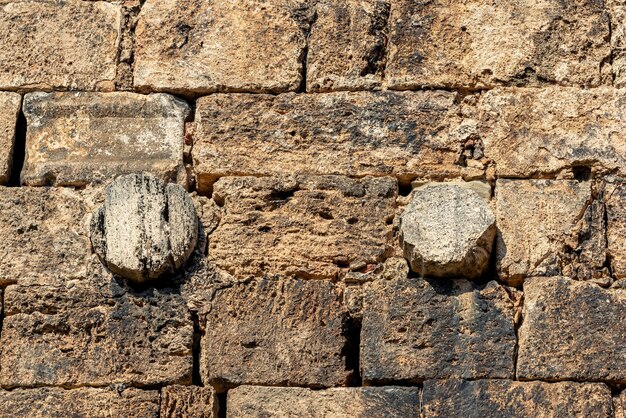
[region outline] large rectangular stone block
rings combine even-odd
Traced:
[[[215,292],[206,316],[205,332],[201,344],[201,372],[204,383],[220,386],[254,385],[323,387],[347,386],[353,371],[348,369],[346,350],[347,309],[343,306],[341,289],[327,281],[288,279],[259,279],[246,282],[238,282]]]
[[[0,390],[0,416],[7,417],[74,417],[107,418],[114,417],[137,418],[159,418],[159,391],[150,390],[126,389],[120,392],[114,389],[82,388],[68,390],[60,388],[36,388],[34,389],[15,389],[11,391]]]
[[[49,386],[104,386],[119,382],[128,386],[142,386],[191,383],[192,365],[193,324],[182,298],[174,289],[152,289],[139,293],[125,289],[108,274],[96,272],[88,278],[61,280],[42,279],[22,280],[20,285],[9,285],[5,292],[3,330],[0,340],[2,346],[0,383],[4,388]]]
[[[607,251],[612,273],[616,279],[626,279],[626,180],[622,179],[613,178],[607,185],[605,192],[606,201],[607,229]]]
[[[315,3],[315,19],[312,25],[308,42],[307,65],[307,92],[372,89],[381,85],[385,64],[385,57],[387,41],[387,25],[390,9],[390,2],[382,0],[346,1],[323,0]]]
[[[0,185],[6,184],[10,177],[11,173],[15,134],[18,115],[21,105],[21,96],[14,93],[0,93]]]
[[[218,267],[239,278],[251,276],[295,276],[304,278],[329,279],[342,278],[348,271],[359,271],[380,263],[393,251],[394,242],[392,228],[397,188],[394,178],[375,178],[353,179],[337,176],[303,177],[230,177],[219,180],[215,185],[213,199],[223,206],[220,224],[209,236],[208,258]]]
[[[590,167],[600,171],[617,171],[624,174],[626,167],[626,137],[622,128],[626,119],[626,90],[609,88],[584,89],[560,87],[549,87],[540,89],[495,89],[481,95],[474,115],[477,135],[483,143],[485,156],[495,163],[497,174],[501,177],[524,177],[553,174],[566,170],[575,170],[581,167]],[[468,116],[473,111],[468,108]]]
[[[598,279],[609,274],[604,268],[606,256],[604,222],[604,210],[601,201],[595,199],[592,194],[591,182],[570,180],[498,180],[495,188],[497,236],[496,243],[498,273],[501,279],[515,285],[520,284],[526,276],[552,276],[564,274],[582,279]]]
[[[32,278],[54,279],[64,279],[69,280],[86,276],[91,244],[88,236],[87,221],[90,211],[89,197],[83,192],[62,188],[30,188],[26,187],[14,188],[0,187],[0,287]]]
[[[193,154],[198,190],[206,193],[217,178],[232,175],[338,174],[351,176],[380,175],[393,175],[407,182],[414,178],[437,178],[451,176],[468,176],[481,174],[482,170],[463,167],[459,162],[464,139],[455,93],[430,91],[415,92],[344,92],[310,95],[213,95],[199,99],[197,104]]]
[[[513,378],[516,338],[514,327],[515,306],[505,288],[493,281],[483,286],[477,286],[466,280],[447,280],[408,278],[384,281],[374,281],[365,285],[360,357],[362,376],[365,382],[375,383],[398,382],[420,382],[427,379],[460,378],[474,379],[487,378]]]
[[[455,416],[467,418],[523,418],[550,417],[554,418],[587,417],[611,417],[613,412],[610,387],[600,383],[586,383],[564,382],[553,383],[539,382],[520,382],[508,380],[481,380],[475,381],[453,380],[429,380],[424,383],[422,400],[424,418],[446,418]]]
[[[94,90],[113,90],[115,85],[117,51],[121,33],[121,6],[101,1],[95,2],[74,0],[58,1],[35,0],[4,1],[0,2],[0,90],[38,90],[61,89]]]
[[[165,94],[142,95],[129,93],[30,93],[24,97],[24,111],[28,125],[26,143],[27,155],[21,180],[28,185],[63,185],[80,186],[90,183],[96,183],[126,173],[148,171],[166,180],[172,181],[185,176],[183,162],[184,124],[189,112],[189,107],[185,102]]]
[[[256,417],[267,417],[286,418],[290,417],[317,418],[329,417],[338,418],[366,417],[371,418],[416,418],[420,416],[419,409],[419,388],[414,388],[389,386],[384,387],[335,388],[317,391],[301,388],[269,387],[241,386],[228,392],[228,415],[233,418]]]
[[[305,0],[281,0],[269,2],[260,0],[211,1],[199,0],[148,0],[142,8],[136,30],[136,48],[134,82],[135,88],[151,91],[168,91],[186,94],[224,91],[231,92],[270,92],[275,93],[297,90],[302,80],[302,57],[306,43],[305,32],[308,28],[310,19]]]
[[[525,379],[591,381],[600,381],[622,383],[626,383],[626,357],[623,350],[626,345],[626,334],[623,327],[626,320],[626,290],[620,287],[615,289],[605,289],[595,284],[561,277],[554,278],[534,278],[527,280],[524,284],[525,301],[522,325],[519,330],[519,350],[517,368],[517,378]]]
[[[385,72],[388,85],[396,89],[431,87],[453,87],[488,88],[498,84],[523,85],[548,84],[595,86],[611,82],[610,55],[611,55],[609,18],[603,3],[591,0],[575,1],[545,0],[516,0],[499,3],[487,0],[456,1],[444,0],[421,2],[410,0],[392,1],[390,23],[389,58]]]

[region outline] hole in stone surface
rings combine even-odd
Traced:
[[[592,172],[591,167],[587,166],[576,166],[572,168],[573,174],[575,179],[579,181],[586,181],[590,179],[591,177]]]
[[[348,218],[346,222],[351,225],[353,225],[357,223],[358,223],[358,218],[354,217],[350,217],[352,218]]]
[[[26,148],[26,144],[27,122],[24,114],[22,110],[20,110],[17,121],[15,131],[15,137],[11,165],[10,176],[7,185],[11,187],[19,187],[21,184],[21,173],[25,160]]]
[[[329,220],[333,220],[334,218],[332,214],[329,210],[323,210],[319,212],[319,216],[324,219]]]

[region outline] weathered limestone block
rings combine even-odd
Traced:
[[[538,85],[551,82],[566,85],[595,86],[611,82],[610,67],[609,18],[602,2],[587,0],[580,1],[536,0],[532,1],[516,0],[500,3],[484,0],[472,0],[464,2],[445,0],[422,2],[399,0],[392,3],[390,23],[389,58],[385,72],[389,87],[397,89],[428,87],[460,87],[483,88],[500,84],[521,85]]]
[[[513,378],[516,340],[514,328],[514,304],[505,288],[492,281],[483,286],[477,286],[466,280],[448,280],[408,278],[404,279],[371,282],[365,285],[360,359],[362,376],[365,382],[375,383],[398,382],[419,382],[426,379],[457,378],[477,379],[484,378]]]
[[[325,390],[313,391],[309,389],[301,388],[242,386],[228,392],[228,415],[236,418],[253,417],[265,417],[286,418],[290,417],[315,418],[331,417],[336,418],[415,418],[419,417],[419,388],[414,388],[389,386],[383,387],[335,388]]]
[[[404,256],[408,260],[412,270],[422,276],[468,278],[479,278],[487,269],[496,232],[494,215],[487,201],[475,191],[457,185],[441,183],[423,186],[413,193],[411,201],[401,216],[400,225],[400,242],[403,248]]]
[[[591,283],[558,277],[554,278],[531,278],[524,283],[524,320],[519,330],[519,350],[517,368],[517,377],[521,379],[600,381],[626,383],[626,358],[624,354],[626,335],[623,331],[623,325],[626,320],[626,289],[620,288],[608,290]]]
[[[19,90],[75,89],[80,90],[113,90],[116,71],[116,62],[118,45],[121,31],[121,13],[120,6],[105,2],[92,2],[73,0],[62,1],[30,0],[9,1],[5,0],[0,3],[0,89]]]
[[[163,388],[161,392],[160,413],[160,418],[218,418],[218,401],[214,390],[211,386],[203,387],[174,385]]]
[[[217,178],[230,175],[340,174],[354,176],[377,175],[394,175],[407,182],[416,177],[431,178],[469,175],[477,172],[457,164],[463,142],[461,135],[459,109],[455,102],[456,93],[422,91],[418,92],[342,92],[312,95],[213,95],[199,99],[197,103],[193,154],[198,190],[206,193]]]
[[[31,278],[55,278],[69,280],[86,276],[86,261],[90,255],[90,244],[86,222],[91,209],[83,192],[62,188],[12,188],[0,187],[0,254],[0,287]]]
[[[342,302],[341,290],[328,281],[289,279],[259,279],[237,283],[216,291],[206,318],[205,331],[201,344],[201,372],[204,383],[221,386],[254,385],[324,387],[347,385],[352,374],[348,369],[345,356],[347,311]]]
[[[11,173],[13,153],[17,119],[21,104],[21,96],[14,93],[0,93],[0,185],[5,185],[8,181]]]
[[[616,170],[622,173],[626,171],[626,137],[622,130],[626,116],[626,90],[608,88],[584,89],[559,87],[550,87],[539,89],[496,89],[482,94],[478,102],[476,118],[477,124],[477,134],[483,142],[485,156],[494,160],[498,176],[517,177],[556,173],[562,170],[583,167],[592,167],[597,170]]]
[[[551,276],[566,274],[581,279],[592,279],[603,273],[605,259],[603,214],[601,204],[593,201],[591,183],[565,180],[497,180],[495,194],[496,204],[496,219],[498,230],[496,245],[498,275],[502,280],[515,285],[521,283],[525,277],[536,276]]]
[[[144,90],[170,91],[187,94],[223,91],[236,92],[269,92],[276,93],[297,90],[302,78],[302,55],[306,44],[305,31],[309,27],[306,2],[299,0],[283,0],[268,2],[260,0],[211,1],[199,0],[148,0],[142,8],[136,30],[136,50],[134,80],[135,87]]]
[[[0,416],[7,417],[83,417],[104,418],[117,417],[140,418],[159,418],[159,391],[132,389],[126,389],[121,392],[111,389],[89,388],[81,388],[69,390],[58,388],[36,388],[34,389],[15,389],[11,391],[0,390]]]
[[[553,418],[588,417],[612,417],[613,412],[610,387],[600,383],[586,383],[564,382],[553,383],[539,382],[521,382],[506,380],[481,380],[475,381],[453,380],[429,380],[424,383],[423,396],[423,413],[425,418],[437,417],[446,418],[455,416],[469,418],[525,418],[549,417]]]
[[[239,278],[251,276],[296,276],[304,278],[342,278],[349,270],[358,271],[381,262],[393,251],[394,244],[392,227],[397,191],[396,181],[392,178],[375,178],[353,179],[337,176],[304,177],[230,177],[219,180],[215,185],[213,197],[224,210],[219,226],[210,234],[208,257],[218,267]]]
[[[174,184],[165,184],[156,177],[147,173],[119,176],[106,189],[104,204],[95,212],[91,222],[91,240],[94,250],[112,272],[139,283],[160,278],[166,274],[172,274],[184,264],[194,249],[198,238],[198,221],[193,202],[187,193],[181,186]]]
[[[21,180],[28,185],[65,185],[80,186],[90,183],[96,183],[121,174],[145,171],[151,172],[165,180],[172,181],[184,173],[183,158],[184,122],[189,112],[188,104],[167,94],[140,95],[129,93],[30,93],[24,97],[24,111],[28,125],[26,144],[27,155]]]
[[[108,276],[96,275],[81,279],[50,280],[46,279],[21,280],[19,285],[9,285],[5,292],[3,330],[0,340],[2,346],[0,383],[4,387],[64,386],[68,387],[84,385],[101,386],[117,383],[136,386],[191,383],[192,363],[193,324],[182,298],[174,289],[152,289],[139,293],[126,290]]]
[[[385,63],[385,55],[387,40],[387,25],[390,9],[390,2],[385,0],[347,1],[339,2],[331,0],[320,0],[315,5],[315,20],[312,25],[308,43],[307,66],[307,92],[370,89],[380,86]]]
[[[609,258],[612,272],[616,279],[626,279],[626,181],[622,179],[613,179],[607,186],[605,191],[607,219],[607,254]]]

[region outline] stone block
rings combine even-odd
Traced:
[[[347,385],[353,372],[348,369],[345,350],[346,345],[347,311],[342,302],[341,290],[328,281],[289,279],[272,280],[268,278],[236,283],[215,291],[207,317],[201,344],[201,371],[204,383],[225,387],[243,385],[298,386],[318,388]]]
[[[184,123],[190,109],[185,102],[166,94],[143,95],[128,93],[30,93],[24,97],[24,111],[28,125],[26,144],[27,155],[21,180],[26,184],[36,186],[47,185],[80,186],[91,183],[98,183],[122,174],[148,171],[167,181],[173,181],[186,175],[183,163]]]
[[[287,94],[275,96],[263,95],[212,95],[198,100],[196,112],[193,157],[199,192],[208,192],[216,178],[232,175],[247,175],[336,174],[354,176],[376,176],[393,175],[406,182],[416,178],[436,178],[481,175],[483,170],[464,167],[458,163],[463,143],[463,133],[455,93],[431,91],[414,92],[344,92],[304,95]]]
[[[21,96],[14,93],[0,93],[0,185],[5,185],[9,180],[11,174],[14,144],[18,114],[21,106]]]
[[[489,88],[499,84],[514,85],[535,85],[548,84],[594,86],[611,83],[610,64],[610,32],[609,17],[602,2],[589,0],[579,1],[539,0],[516,0],[498,3],[487,0],[474,0],[463,2],[444,0],[423,2],[401,0],[392,2],[390,21],[389,57],[385,73],[388,86],[395,89],[411,89],[427,87],[470,88]]]
[[[623,325],[626,320],[626,289],[620,287],[613,289],[605,289],[595,284],[561,277],[547,278],[538,277],[527,280],[524,284],[525,301],[524,305],[523,322],[519,330],[519,350],[517,368],[517,378],[522,379],[593,381],[613,382],[622,384],[626,382],[626,358],[624,354],[626,335],[623,331]]]
[[[347,272],[363,270],[382,262],[393,250],[394,243],[392,227],[397,191],[396,181],[392,178],[375,178],[353,179],[337,176],[303,177],[230,177],[219,180],[215,185],[213,197],[222,207],[223,213],[219,225],[209,236],[208,258],[218,267],[239,278],[254,276],[295,276],[304,278],[327,279],[342,278]]]
[[[173,385],[165,387],[161,390],[160,411],[159,417],[164,418],[218,418],[218,401],[214,389],[209,386],[204,387]]]
[[[309,13],[304,0],[281,0],[269,2],[258,0],[243,0],[210,2],[203,0],[147,0],[142,8],[136,28],[136,49],[134,79],[135,88],[148,91],[167,91],[185,94],[211,93],[220,91],[231,92],[264,92],[278,93],[297,90],[302,80],[302,58],[306,43],[305,32],[309,26]]]
[[[0,90],[19,90],[26,91],[59,89],[113,91],[115,84],[117,52],[121,31],[121,9],[119,5],[101,1],[95,2],[72,0],[63,1],[29,0],[9,1],[5,0],[0,3]]]
[[[392,382],[419,382],[429,379],[460,378],[472,379],[513,377],[516,342],[514,323],[515,306],[506,289],[494,281],[482,286],[477,286],[466,280],[448,280],[406,278],[367,283],[365,289],[361,338],[360,362],[363,380],[368,383],[381,384]]]

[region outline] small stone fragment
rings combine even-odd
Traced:
[[[398,92],[384,91],[380,92],[338,92],[325,94],[237,95],[216,94],[200,98],[197,103],[193,155],[198,191],[206,194],[217,179],[224,176],[310,175],[393,176],[407,182],[417,177],[425,178],[460,177],[482,172],[458,165],[459,152],[462,142],[460,130],[461,121],[455,93],[436,91]]]
[[[551,276],[564,274],[564,270],[576,273],[573,264],[577,264],[576,253],[587,239],[593,239],[596,234],[603,234],[604,230],[592,230],[587,234],[578,233],[584,225],[586,211],[593,210],[591,187],[591,182],[586,181],[552,180],[499,180],[496,184],[495,195],[498,232],[496,243],[498,277],[506,282],[515,285],[520,284],[527,276]],[[588,263],[587,267],[601,269],[605,258],[600,256],[599,266]]]
[[[587,417],[612,417],[612,402],[610,388],[604,384],[594,383],[559,382],[555,383],[539,382],[520,382],[508,380],[481,380],[475,381],[453,380],[427,380],[424,384],[422,401],[424,418],[446,418],[453,417],[476,418],[525,418],[548,417],[554,418]]]
[[[380,280],[365,284],[360,360],[362,376],[365,382],[377,384],[392,382],[420,382],[426,379],[464,378],[469,379],[492,378],[513,378],[516,341],[514,326],[514,304],[504,287],[492,281],[483,286],[477,286],[466,280],[444,280],[413,278],[403,278],[392,280]]]
[[[214,389],[209,386],[205,387],[174,385],[163,388],[161,392],[160,411],[159,418],[218,418],[218,401]]]
[[[529,0],[510,0],[504,3],[487,0],[472,0],[468,1],[438,0],[424,2],[411,0],[392,1],[390,21],[389,57],[385,72],[388,86],[393,89],[438,88],[489,88],[499,84],[514,85],[538,85],[551,83],[562,85],[596,86],[611,83],[610,64],[611,49],[609,17],[603,2],[591,1]]]
[[[201,345],[201,371],[204,383],[226,387],[242,385],[301,386],[317,388],[347,385],[353,372],[347,368],[345,348],[346,344],[347,310],[344,306],[340,289],[328,281],[291,279],[259,279],[246,282],[240,282],[216,291],[206,318],[205,332]]]
[[[308,41],[307,66],[307,92],[318,92],[371,89],[381,85],[384,67],[387,42],[387,22],[390,10],[390,3],[384,0],[346,1],[323,0],[317,2],[315,8],[315,20]]]
[[[116,72],[116,62],[118,46],[121,33],[121,9],[119,5],[101,1],[89,1],[69,0],[59,1],[37,0],[2,0],[0,4],[0,90],[49,90],[53,89],[98,90],[108,91],[113,89]]]
[[[166,181],[185,180],[186,175],[183,160],[184,123],[189,113],[189,107],[185,102],[166,94],[141,95],[130,93],[30,93],[24,97],[24,112],[27,120],[26,157],[22,179],[25,184],[32,186],[56,185],[65,186],[83,186],[90,183],[99,183],[123,174],[149,171]]]
[[[524,284],[524,297],[523,322],[519,330],[519,351],[517,367],[517,378],[525,380],[555,380],[598,381],[626,384],[626,358],[623,353],[626,342],[626,334],[623,329],[626,318],[626,291],[623,287],[612,289],[605,289],[595,284],[561,277],[548,278],[537,277],[526,280]]]
[[[165,184],[150,173],[125,175],[116,179],[106,189],[104,204],[94,214],[91,224],[91,240],[94,250],[111,271],[136,282],[143,282],[160,278],[166,274],[172,274],[183,265],[195,247],[198,237],[198,221],[193,202],[181,186],[174,184]]]
[[[134,81],[135,88],[150,91],[166,91],[189,94],[193,93],[234,92],[277,93],[296,90],[301,82],[302,55],[306,44],[305,31],[309,25],[305,0],[276,0],[269,2],[261,0],[210,1],[200,0],[147,0],[141,10],[136,30],[136,51]]]
[[[5,185],[9,180],[11,173],[14,144],[16,129],[16,124],[18,115],[21,105],[21,96],[14,93],[0,93],[0,185]]]
[[[36,388],[32,389],[15,389],[10,391],[0,390],[0,417],[76,417],[105,418],[115,417],[134,418],[159,418],[159,393],[153,390],[125,389],[120,392],[113,389],[89,388],[79,388],[70,390],[59,388]]]
[[[351,418],[355,417],[364,418],[419,418],[419,388],[386,386],[382,387],[336,388],[314,391],[309,389],[301,388],[242,386],[228,392],[228,415],[236,418],[255,417],[264,417],[287,418],[293,417],[310,418]]]
[[[607,219],[607,233],[608,255],[612,272],[616,279],[626,279],[626,181],[622,179],[612,179],[605,190]]]
[[[480,277],[487,269],[496,232],[494,215],[487,201],[477,193],[470,189],[451,184],[434,184],[421,187],[414,192],[411,201],[402,214],[400,219],[400,241],[405,257],[409,262],[411,269],[422,276],[467,278],[472,279]]]
[[[364,271],[381,262],[393,251],[393,235],[391,222],[395,213],[396,181],[392,178],[372,178],[354,179],[340,176],[300,177],[229,177],[220,179],[214,186],[213,198],[222,206],[223,213],[219,225],[209,236],[208,258],[218,267],[239,278],[266,276],[294,276],[303,278],[326,279],[342,278],[350,271]]]

